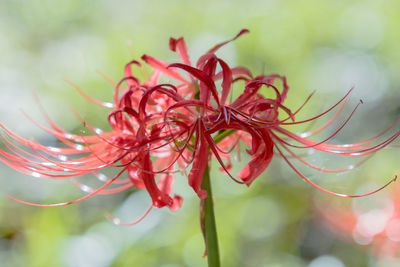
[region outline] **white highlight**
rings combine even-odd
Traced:
[[[79,144],[77,144],[75,145],[75,149],[76,149],[80,151],[81,151],[85,148],[81,145]]]
[[[47,147],[50,151],[55,152],[60,152],[60,149],[56,147],[54,147],[48,146],[50,147]]]
[[[31,175],[32,177],[39,178],[41,177],[41,174],[36,172],[32,172]]]
[[[114,104],[109,102],[103,102],[103,106],[109,108],[113,108],[114,106]]]
[[[100,128],[96,128],[95,127],[94,132],[99,135],[103,133],[103,132]]]
[[[42,162],[41,165],[48,167],[54,167],[57,165],[51,162]]]
[[[98,179],[99,180],[103,182],[106,182],[108,180],[107,176],[101,173],[100,173],[96,175]]]
[[[59,155],[57,156],[59,160],[63,161],[67,161],[68,159],[68,157],[64,155]]]
[[[92,188],[89,187],[89,186],[82,184],[80,187],[81,190],[87,193],[91,193],[93,191]]]
[[[74,137],[74,135],[68,133],[63,136],[68,139],[73,139]]]
[[[309,132],[307,132],[303,133],[299,134],[299,135],[301,138],[305,138],[311,135],[310,134]]]

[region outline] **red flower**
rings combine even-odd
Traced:
[[[166,113],[178,106],[196,106],[200,113],[190,127],[196,135],[195,154],[192,171],[189,175],[189,183],[202,199],[204,195],[200,188],[209,148],[229,176],[237,182],[249,185],[267,168],[274,154],[274,149],[299,176],[315,187],[329,194],[344,197],[358,197],[370,195],[384,188],[394,180],[389,181],[386,185],[372,192],[354,196],[336,193],[325,189],[312,182],[297,169],[283,152],[287,152],[291,156],[312,168],[327,172],[342,172],[347,171],[355,167],[354,165],[340,169],[328,169],[315,166],[293,152],[290,148],[313,149],[332,154],[353,157],[367,156],[387,146],[400,135],[400,130],[381,143],[373,145],[370,144],[394,127],[400,119],[396,121],[393,125],[375,137],[356,144],[334,145],[326,143],[337,135],[350,120],[360,103],[355,108],[348,118],[336,131],[323,141],[316,142],[301,136],[311,136],[323,130],[334,122],[346,105],[352,89],[340,101],[324,112],[307,120],[296,121],[295,116],[310,99],[312,94],[294,114],[284,103],[289,89],[285,77],[276,74],[270,75],[263,75],[253,78],[250,72],[242,67],[231,68],[221,59],[217,57],[214,52],[229,41],[216,46],[199,59],[195,68],[186,64],[172,64],[168,67],[181,68],[190,74],[191,80],[199,82],[199,100],[189,100],[180,102],[168,109]],[[222,154],[229,160],[229,154],[222,150],[231,146],[235,147],[240,139],[252,149],[247,150],[252,159],[238,174],[236,179],[229,172],[229,167],[225,165],[222,159]],[[282,127],[310,122],[317,119],[330,112],[342,103],[342,105],[332,119],[321,127],[309,133],[298,135]],[[231,94],[232,84],[241,80],[245,80],[244,91],[234,100],[228,100],[228,96]],[[230,134],[225,138],[220,148],[217,144],[212,135],[218,133],[224,136],[227,130]],[[260,91],[263,87],[275,93],[275,98],[265,98]],[[281,81],[283,88],[280,92],[275,84],[277,80]],[[285,119],[279,120],[278,116],[281,111],[288,115]],[[217,82],[222,79],[220,93],[217,89]],[[248,31],[242,30],[233,40]],[[300,145],[292,144],[291,140],[301,144]],[[218,65],[222,71],[216,73]]]
[[[312,96],[311,94],[297,111],[293,112],[284,104],[289,90],[285,77],[276,74],[253,77],[250,71],[243,67],[231,67],[224,61],[215,55],[215,51],[249,31],[243,30],[232,39],[217,45],[199,58],[195,66],[191,65],[184,38],[170,39],[170,49],[179,53],[182,63],[169,64],[146,55],[141,58],[154,68],[154,72],[148,81],[142,82],[132,74],[132,65],[142,66],[138,61],[129,62],[125,68],[125,77],[117,84],[114,94],[114,103],[102,103],[87,96],[77,87],[78,91],[91,102],[111,109],[108,120],[113,130],[105,133],[83,121],[93,136],[74,135],[62,129],[49,119],[50,128],[39,126],[55,136],[63,145],[59,148],[47,147],[35,142],[21,138],[2,125],[11,138],[34,152],[29,152],[18,147],[14,143],[3,137],[6,150],[0,150],[1,155],[0,160],[18,171],[38,177],[67,178],[92,173],[105,183],[97,189],[92,189],[85,185],[79,184],[81,188],[90,194],[70,202],[51,205],[34,204],[18,200],[20,202],[37,206],[55,206],[72,204],[97,194],[109,194],[118,192],[134,187],[147,190],[152,199],[152,206],[159,208],[167,206],[174,211],[180,207],[182,200],[179,196],[171,196],[172,173],[179,170],[183,172],[191,165],[187,181],[200,198],[206,198],[206,192],[201,189],[203,174],[207,165],[210,153],[215,156],[224,171],[236,182],[249,185],[267,168],[275,153],[281,156],[295,172],[313,186],[330,194],[345,197],[359,197],[335,193],[322,188],[309,180],[289,161],[289,156],[315,169],[327,172],[341,172],[349,170],[352,166],[342,169],[329,169],[316,167],[294,152],[290,148],[313,149],[332,154],[354,157],[367,156],[387,146],[400,135],[398,131],[383,142],[373,145],[374,141],[396,125],[398,120],[391,127],[372,139],[355,144],[335,145],[327,142],[338,134],[351,118],[358,106],[353,111],[348,118],[336,131],[323,141],[317,142],[291,132],[284,127],[308,122],[318,119],[341,105],[335,115],[323,126],[307,134],[309,137],[323,130],[337,119],[346,104],[351,91],[338,102],[326,111],[307,120],[296,121],[295,117]],[[230,151],[237,150],[240,142],[248,146],[247,153],[252,157],[246,166],[235,176],[230,173],[231,165]],[[111,179],[98,172],[106,167],[117,167],[121,169],[119,173]],[[232,89],[236,82],[242,89],[240,96],[233,100]],[[260,90],[270,90],[276,95],[272,98],[265,98]],[[171,80],[171,84],[160,84],[160,75],[166,76]],[[361,196],[369,195],[387,186],[391,181],[379,189]],[[278,115],[283,112],[287,117],[280,120]],[[112,189],[105,189],[112,184],[118,185]],[[282,89],[278,90],[278,83],[282,83]],[[119,178],[127,173],[128,178]]]

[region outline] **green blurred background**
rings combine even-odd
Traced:
[[[145,53],[167,61],[177,60],[177,56],[168,49],[168,37],[185,37],[193,61],[215,43],[231,38],[243,27],[252,31],[217,53],[230,64],[247,66],[254,74],[277,73],[287,76],[291,88],[286,105],[295,110],[313,90],[317,95],[297,119],[311,117],[339,100],[351,87],[355,87],[347,114],[361,98],[364,103],[349,125],[333,142],[340,143],[356,142],[373,136],[388,126],[399,116],[400,84],[400,2],[396,0],[347,1],[341,0],[319,0],[177,1],[136,1],[42,0],[38,1],[0,0],[0,121],[24,137],[33,138],[47,145],[57,145],[53,138],[39,129],[22,114],[21,108],[40,122],[44,121],[32,96],[32,89],[36,92],[52,118],[66,129],[76,132],[81,126],[69,108],[73,107],[95,126],[107,129],[106,111],[84,100],[63,78],[67,77],[96,99],[111,101],[113,86],[99,75],[98,69],[118,81],[123,76],[123,65]],[[97,196],[79,204],[56,208],[39,208],[22,205],[7,199],[7,194],[29,201],[45,203],[62,202],[83,195],[70,181],[41,180],[22,175],[1,164],[0,169],[0,266],[158,266],[167,267],[190,266],[206,266],[206,261],[202,256],[204,248],[199,225],[199,200],[188,187],[184,177],[177,177],[174,191],[185,197],[182,209],[174,213],[165,209],[155,210],[139,225],[127,228],[113,225],[104,216],[108,211],[124,220],[133,220],[145,211],[150,202],[145,192],[130,191],[110,196]],[[216,164],[212,168],[217,224],[221,246],[223,266],[302,266],[319,267],[366,266],[399,266],[400,260],[371,254],[371,246],[358,244],[350,238],[340,238],[323,226],[315,209],[315,202],[351,209],[354,201],[321,194],[304,182],[280,159],[276,157],[266,173],[249,188],[236,184],[220,173]],[[316,182],[332,190],[348,194],[365,192],[391,179],[399,168],[399,152],[384,150],[362,167],[341,175],[329,175],[297,165]],[[323,166],[347,166],[358,162],[347,158],[336,158],[317,153],[309,156],[313,163]],[[393,189],[389,189],[365,200],[359,200],[357,205],[374,206]],[[333,131],[334,127],[314,138],[321,141]],[[80,179],[86,182],[94,178],[88,176]],[[326,118],[313,126],[322,125]],[[292,129],[303,131],[305,126]]]

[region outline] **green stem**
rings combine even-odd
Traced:
[[[217,144],[221,141],[226,137],[227,137],[235,132],[237,130],[230,129],[228,130],[223,131],[217,135],[214,139],[214,142]]]
[[[220,267],[220,260],[218,242],[214,211],[213,203],[213,199],[210,180],[209,166],[207,164],[204,174],[202,184],[202,188],[207,191],[207,195],[206,199],[202,200],[201,207],[201,218],[202,222],[203,233],[205,240],[206,249],[208,265],[210,267]]]

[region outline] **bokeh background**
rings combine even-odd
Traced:
[[[35,91],[51,117],[66,129],[76,132],[82,127],[69,108],[74,107],[93,125],[107,130],[106,111],[86,101],[62,79],[67,78],[77,84],[88,94],[103,101],[111,101],[113,86],[97,72],[102,71],[115,80],[122,78],[124,65],[133,58],[139,59],[143,52],[170,62],[178,58],[168,48],[168,37],[185,36],[193,61],[215,43],[231,38],[243,27],[252,31],[217,53],[230,64],[247,66],[256,74],[277,73],[287,76],[291,89],[286,104],[295,110],[313,90],[317,91],[312,101],[297,119],[304,119],[320,112],[338,101],[351,87],[355,87],[346,115],[362,99],[364,103],[346,128],[332,143],[352,143],[372,137],[390,125],[400,114],[400,2],[396,0],[345,1],[341,0],[312,0],[184,1],[172,0],[137,1],[41,0],[35,1],[1,0],[0,8],[0,121],[24,137],[33,138],[47,145],[57,145],[56,140],[39,129],[23,114],[22,110],[40,122],[45,122],[31,92]],[[110,196],[97,196],[78,204],[56,208],[39,208],[22,205],[6,198],[7,194],[26,200],[43,203],[63,202],[83,195],[70,181],[41,180],[17,173],[2,164],[0,168],[0,266],[66,266],[70,267],[135,266],[206,266],[206,261],[202,256],[204,248],[199,225],[199,200],[186,184],[185,177],[178,177],[174,190],[185,198],[182,209],[174,213],[164,209],[154,211],[139,225],[127,228],[113,225],[103,215],[109,212],[125,220],[132,220],[142,215],[151,201],[145,193],[132,191]],[[236,184],[219,172],[217,164],[213,166],[212,179],[223,266],[298,266],[321,267],[366,266],[400,266],[400,253],[388,254],[377,249],[372,236],[382,231],[385,238],[396,243],[400,238],[386,233],[385,224],[395,209],[391,197],[396,185],[371,197],[355,201],[324,195],[305,183],[279,158],[275,158],[268,170],[249,188]],[[394,149],[381,152],[361,167],[340,175],[323,173],[296,165],[315,182],[337,192],[353,194],[366,192],[390,180],[397,173],[400,160],[399,152]],[[333,223],[327,223],[322,211],[337,217],[340,222],[346,222],[338,210],[362,217],[371,240],[355,238],[351,229],[346,232]],[[312,162],[321,166],[351,166],[358,161],[348,158],[336,158],[316,153],[307,156]],[[314,138],[320,141],[335,129],[336,125]],[[398,235],[400,226],[398,222],[390,227]],[[312,126],[323,125],[329,115]],[[94,178],[88,176],[80,179],[86,182]],[[300,132],[304,126],[293,129]]]

